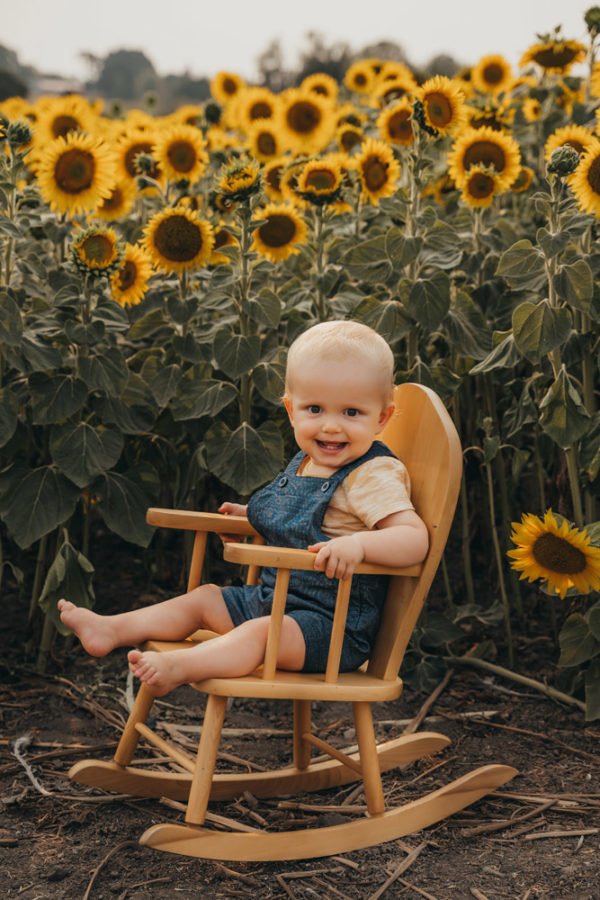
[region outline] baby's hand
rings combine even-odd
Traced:
[[[246,506],[240,504],[228,502],[223,502],[217,511],[223,515],[246,516]],[[219,536],[224,543],[231,542],[239,542],[242,537],[238,534],[233,534],[219,533]]]
[[[355,569],[364,559],[365,554],[358,534],[335,538],[328,541],[316,543],[308,547],[309,551],[317,553],[313,567],[318,570],[323,570],[328,578],[337,578],[343,580],[350,579]]]

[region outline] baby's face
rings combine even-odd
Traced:
[[[393,411],[393,405],[386,401],[382,385],[374,366],[343,361],[330,362],[317,361],[292,373],[289,380],[290,389],[285,401],[298,445],[310,458],[313,468],[311,472],[325,476],[363,455],[370,447],[377,434],[383,429]]]

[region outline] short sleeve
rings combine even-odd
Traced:
[[[410,496],[410,479],[407,469],[401,461],[394,457],[377,457],[361,465],[348,476],[344,484],[348,509],[369,528],[373,528],[381,519],[398,512],[414,509]]]

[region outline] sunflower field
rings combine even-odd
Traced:
[[[415,381],[434,387],[450,408],[463,442],[465,467],[457,518],[440,577],[446,611],[423,613],[405,676],[424,689],[437,680],[450,658],[489,664],[499,650],[512,668],[514,631],[526,634],[540,604],[550,607],[559,649],[555,682],[592,719],[600,717],[600,413],[597,400],[600,327],[600,63],[596,62],[600,7],[587,12],[588,45],[552,33],[528,48],[515,71],[501,54],[487,56],[452,78],[438,75],[421,82],[403,63],[366,58],[350,65],[342,85],[322,73],[278,94],[223,71],[211,81],[211,101],[160,116],[136,108],[114,116],[82,96],[12,98],[0,104],[2,155],[0,183],[0,577],[18,583],[32,624],[44,613],[38,663],[42,669],[59,622],[55,603],[63,594],[79,605],[93,605],[93,523],[142,548],[157,540],[144,518],[148,505],[214,509],[219,500],[246,497],[277,474],[294,445],[281,401],[286,349],[297,334],[317,321],[342,317],[364,321],[382,334],[395,350],[398,381]]]

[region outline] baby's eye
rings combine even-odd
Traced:
[[[346,411],[346,415],[350,417],[356,417],[356,416],[360,415],[360,411],[358,409],[352,408],[348,408]]]
[[[308,412],[315,415],[318,414],[322,411],[321,410],[320,406],[313,404],[308,406]]]

